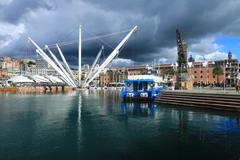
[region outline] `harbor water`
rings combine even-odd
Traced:
[[[122,103],[120,92],[112,91],[77,91],[73,92],[52,94],[26,94],[0,93],[0,160],[20,159],[29,160],[36,159],[53,160],[68,159],[95,160],[101,159],[108,160],[122,160],[129,159],[133,160],[150,159],[180,159],[184,160],[191,159],[223,159],[236,160],[240,159],[240,113],[198,109],[197,108],[183,107],[163,104],[143,103]]]

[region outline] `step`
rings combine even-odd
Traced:
[[[198,102],[202,103],[203,102],[219,104],[228,104],[238,106],[240,106],[239,103],[240,102],[230,101],[226,101],[219,99],[218,100],[214,99],[204,99],[204,100],[198,97],[186,99],[187,98],[177,97],[168,97],[162,96],[164,97],[161,97],[155,100],[157,101],[168,100],[172,100],[187,101],[195,102],[199,103]]]
[[[206,97],[218,97],[227,98],[240,99],[240,95],[231,94],[225,95],[227,94],[217,94],[201,93],[195,93],[189,92],[191,93],[183,92],[171,92],[167,91],[165,92],[161,92],[159,95],[163,94],[168,95],[189,95],[193,96]]]
[[[230,105],[218,104],[211,104],[203,102],[199,103],[192,102],[186,101],[182,102],[184,101],[174,100],[163,100],[161,101],[157,101],[155,102],[164,103],[174,104],[181,105],[187,105],[185,106],[193,105],[198,107],[209,108],[217,108],[227,110],[239,110],[240,112],[240,106],[238,107]]]
[[[240,98],[238,99],[227,98],[225,97],[226,98],[212,97],[201,97],[197,96],[181,95],[168,95],[162,94],[164,95],[158,95],[160,96],[156,97],[156,99],[171,98],[181,98],[185,99],[198,100],[198,99],[205,100],[211,100],[231,102],[239,103],[240,106]]]
[[[187,104],[175,102],[162,101],[158,103],[163,104],[169,104],[181,106],[188,107],[205,108],[204,109],[208,108],[209,109],[214,109],[224,111],[235,111],[233,112],[238,111],[240,112],[240,109],[233,108],[229,107],[221,107],[207,106],[200,106],[196,104]]]

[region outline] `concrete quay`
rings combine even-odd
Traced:
[[[158,103],[164,103],[177,105],[190,106],[202,108],[210,108],[214,109],[232,111],[236,111],[240,112],[240,95],[235,93],[237,92],[236,91],[232,89],[223,90],[221,89],[201,89],[201,92],[198,88],[190,91],[168,91],[162,92],[155,98],[155,102]]]
[[[74,88],[70,86],[27,86],[23,87],[4,87],[0,88],[0,92],[8,92],[25,93],[38,93],[55,92],[70,91],[74,90]]]

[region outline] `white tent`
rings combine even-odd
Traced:
[[[37,83],[49,83],[50,81],[50,80],[42,76],[38,75],[34,75],[30,77]]]
[[[47,78],[53,83],[64,83],[63,80],[62,80],[59,78],[55,76],[46,76],[46,78]]]
[[[19,75],[21,76],[15,76],[7,80],[7,82],[18,83],[31,83],[35,82],[27,77],[23,76]]]

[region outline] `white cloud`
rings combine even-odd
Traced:
[[[2,48],[9,45],[9,44],[15,40],[19,39],[22,34],[25,33],[25,28],[24,24],[15,25],[7,23],[0,23],[0,37],[4,37],[4,39],[1,39],[0,42],[0,48]]]
[[[211,60],[222,60],[227,58],[227,53],[226,52],[216,51],[211,53],[204,55],[206,56],[199,55],[195,55],[195,59],[198,60],[204,60],[202,59]]]
[[[200,39],[198,43],[194,43],[189,46],[189,51],[193,53],[200,54],[200,55],[209,54],[213,52],[217,51],[223,48],[225,46],[220,45],[215,42],[216,38],[212,37],[205,37],[207,38]]]
[[[221,60],[227,58],[227,53],[220,50],[225,47],[224,46],[216,43],[216,38],[214,37],[206,37],[202,39],[197,43],[194,43],[189,45],[189,55],[193,55],[193,58],[194,56],[196,60],[201,60],[205,59],[210,60]]]
[[[111,66],[127,66],[134,65],[134,61],[130,60],[132,59],[117,58],[115,59],[111,62]]]

